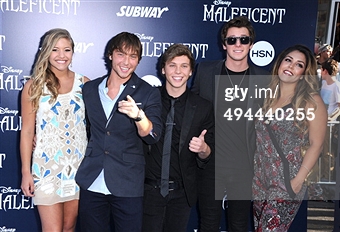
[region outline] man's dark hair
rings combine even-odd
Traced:
[[[180,56],[184,56],[183,55],[188,57],[190,62],[190,67],[192,71],[193,72],[194,72],[195,64],[195,60],[192,53],[189,49],[188,46],[181,44],[174,44],[169,47],[166,50],[163,54],[161,58],[160,67],[160,69],[164,68],[167,61],[170,61],[176,57]]]
[[[329,59],[327,60],[321,64],[321,68],[325,70],[327,70],[328,74],[332,76],[335,76],[338,72],[338,62],[335,60],[333,59]]]
[[[121,32],[109,40],[107,48],[106,57],[110,57],[112,55],[113,51],[117,49],[118,50],[122,52],[127,51],[134,51],[137,53],[139,63],[142,58],[142,46],[140,41],[138,37],[135,35],[131,33],[127,32]]]
[[[237,17],[224,24],[224,25],[221,31],[221,38],[222,44],[225,44],[225,39],[227,35],[229,28],[235,27],[240,28],[244,27],[248,29],[249,33],[250,40],[250,44],[253,44],[255,40],[255,31],[251,23],[248,18],[244,16],[239,16],[241,17]]]

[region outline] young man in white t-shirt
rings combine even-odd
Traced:
[[[340,84],[336,79],[335,77],[338,71],[338,62],[332,59],[330,59],[323,63],[321,69],[322,85],[320,94],[324,102],[328,107],[327,109],[329,117],[332,113],[333,113],[336,108],[340,106]]]
[[[329,59],[322,63],[321,69],[322,85],[321,89],[320,94],[324,102],[327,106],[328,116],[328,121],[335,121],[339,117],[340,113],[339,106],[340,108],[340,82],[336,80],[336,76],[338,72],[338,62],[333,59]],[[329,136],[326,136],[325,139],[323,153],[321,157],[322,160],[321,165],[321,172],[320,181],[326,181],[333,180],[334,172],[334,162],[330,164],[329,156],[335,157],[333,156],[336,154],[337,144],[333,143],[330,150],[329,145]],[[327,134],[331,133],[330,132],[330,128],[328,126],[327,130]],[[329,174],[331,170],[331,177]]]

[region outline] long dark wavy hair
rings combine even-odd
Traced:
[[[280,53],[274,64],[272,72],[272,78],[269,87],[273,93],[277,87],[279,87],[280,81],[278,74],[279,68],[282,62],[287,56],[290,52],[296,51],[300,52],[305,56],[306,62],[305,69],[301,80],[299,80],[295,88],[293,96],[291,100],[292,106],[295,112],[298,108],[302,108],[306,110],[306,107],[308,103],[312,105],[315,112],[317,105],[312,95],[318,94],[319,88],[318,80],[317,75],[317,62],[309,48],[303,45],[295,45],[286,49]],[[275,97],[267,98],[265,99],[263,108],[266,113],[272,106],[276,104],[278,100],[281,95],[280,88],[278,88],[278,93]],[[308,122],[305,116],[302,121],[295,121],[296,125],[306,134],[308,130]],[[304,113],[306,116],[306,111]]]

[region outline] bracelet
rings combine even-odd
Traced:
[[[139,109],[138,113],[136,118],[134,118],[132,119],[136,122],[138,122],[145,118],[145,115],[143,110],[141,109]]]
[[[304,168],[309,172],[307,173],[310,173],[310,171],[306,166],[302,165],[300,166]]]

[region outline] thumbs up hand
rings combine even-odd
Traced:
[[[193,137],[190,142],[189,145],[189,150],[193,152],[198,153],[199,157],[203,159],[207,158],[210,154],[210,148],[205,142],[205,141],[204,137],[207,132],[207,131],[205,128],[198,137]]]

